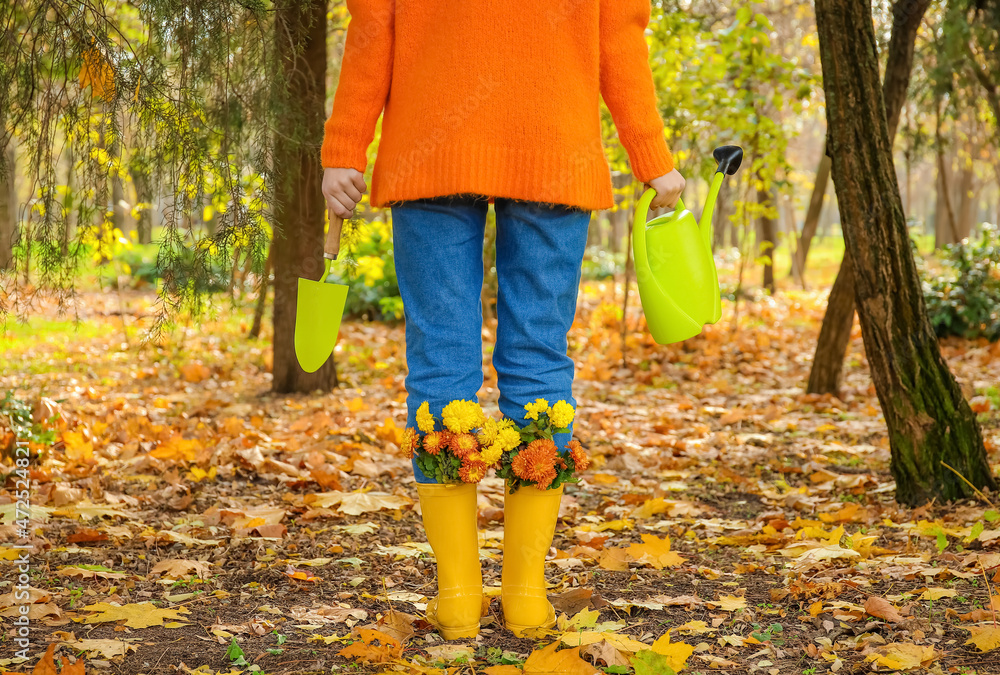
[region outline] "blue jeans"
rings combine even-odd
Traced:
[[[482,326],[483,242],[488,207],[487,198],[468,194],[400,202],[392,206],[395,270],[404,307],[408,374],[406,378],[408,426],[416,429],[416,410],[424,400],[439,421],[442,408],[453,399],[475,400],[483,381],[482,356]],[[540,397],[552,404],[561,399],[575,406],[572,390],[574,363],[567,353],[567,335],[574,317],[591,212],[575,207],[496,198],[496,268],[498,277],[497,326],[493,363],[498,375],[499,405],[502,414],[524,425],[524,405]],[[417,482],[433,482],[413,462]],[[570,434],[560,434],[553,440],[562,448],[569,440]]]

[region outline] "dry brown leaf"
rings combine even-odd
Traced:
[[[897,609],[888,601],[883,598],[876,596],[870,596],[866,601],[864,606],[865,612],[872,616],[894,623],[903,622],[903,618],[899,613]]]
[[[211,574],[211,567],[209,564],[199,561],[184,559],[171,559],[158,562],[150,571],[150,575],[161,575],[166,579],[171,579],[175,580],[184,578],[194,574],[201,579],[207,579]]]
[[[617,666],[629,667],[630,663],[626,657],[614,646],[606,640],[587,645],[580,650],[581,656],[591,658],[595,664],[603,663],[606,667]]]

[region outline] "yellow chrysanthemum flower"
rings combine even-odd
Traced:
[[[425,434],[434,431],[435,423],[435,419],[429,410],[429,403],[426,401],[420,405],[416,414],[416,420],[419,430]]]
[[[537,398],[534,403],[526,404],[524,407],[527,412],[525,419],[537,420],[540,413],[547,413],[549,410],[549,405],[546,399]]]
[[[575,411],[573,407],[564,400],[561,400],[552,406],[549,413],[549,417],[554,427],[559,428],[566,428],[572,423],[575,416]]]
[[[496,464],[501,458],[503,450],[498,444],[492,444],[494,445],[484,446],[480,453],[482,461],[489,466]]]
[[[504,427],[498,432],[497,439],[494,444],[500,446],[503,451],[509,451],[521,444],[521,437],[520,433],[516,428],[510,427]]]
[[[492,445],[496,441],[500,426],[499,422],[494,417],[486,417],[480,430],[477,435],[477,437],[481,445],[486,446]]]
[[[455,400],[448,404],[442,411],[442,421],[446,428],[455,433],[466,433],[484,424],[484,415],[479,403],[472,401]]]

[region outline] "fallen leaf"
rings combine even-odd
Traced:
[[[73,639],[65,640],[59,644],[66,645],[75,650],[86,652],[90,657],[99,656],[102,658],[109,659],[125,655],[131,651],[136,651],[137,647],[121,640],[107,639],[77,639]]]
[[[928,600],[933,601],[945,598],[956,597],[959,592],[955,589],[949,589],[940,587],[926,588],[920,596],[920,600]]]
[[[162,626],[166,620],[182,620],[182,615],[191,613],[185,608],[169,609],[156,607],[152,602],[135,603],[122,606],[112,603],[102,602],[86,606],[82,610],[95,613],[81,620],[84,623],[89,624],[109,622],[125,621],[125,625],[131,628],[144,628],[154,626]]]
[[[631,664],[625,655],[606,640],[602,641],[587,645],[580,650],[581,656],[591,658],[595,664],[603,663],[606,667],[619,666],[627,667]]]
[[[182,579],[194,574],[201,579],[207,579],[211,574],[211,566],[203,562],[185,559],[170,559],[158,562],[150,571],[150,575],[161,575],[166,579]]]
[[[865,612],[872,616],[894,623],[903,622],[903,617],[899,614],[897,609],[889,602],[883,598],[876,596],[870,596],[866,601],[864,607]]]
[[[654,642],[651,647],[652,651],[665,657],[668,666],[676,672],[681,671],[685,666],[687,660],[694,651],[694,647],[682,642],[670,642],[670,630]]]
[[[357,659],[364,663],[387,663],[399,658],[402,654],[402,645],[389,635],[373,629],[361,628],[356,631],[361,639],[338,652],[338,655],[348,659]]]
[[[970,637],[964,644],[972,644],[979,648],[981,652],[988,652],[1000,647],[1000,626],[991,625],[985,626],[970,626],[963,629],[970,631]]]
[[[745,597],[732,595],[721,595],[716,601],[707,601],[707,604],[711,606],[716,607],[724,611],[730,612],[746,608],[747,604]]]
[[[579,631],[564,632],[560,637],[561,642],[568,646],[584,646],[604,641],[623,652],[634,653],[648,648],[648,645],[626,636],[611,632]]]
[[[676,671],[669,666],[668,661],[666,657],[651,650],[645,650],[636,654],[631,661],[636,675],[676,675]]]
[[[677,566],[683,563],[684,559],[670,549],[671,543],[669,537],[659,538],[653,535],[641,535],[643,544],[633,544],[626,549],[629,555],[637,562],[648,564],[656,569]]]
[[[933,647],[916,645],[911,643],[891,643],[878,647],[875,653],[869,654],[865,661],[873,661],[883,667],[895,670],[912,670],[934,662],[938,658],[938,654]]]
[[[578,648],[558,650],[561,642],[555,642],[542,649],[533,651],[528,657],[523,666],[523,675],[595,675],[600,672],[580,657]]]

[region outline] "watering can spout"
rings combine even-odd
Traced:
[[[708,196],[703,209],[699,227],[706,245],[711,249],[712,237],[712,220],[716,201],[725,175],[733,175],[740,168],[743,157],[743,150],[738,146],[722,146],[714,149],[713,156],[718,163],[718,167],[712,181]]]

